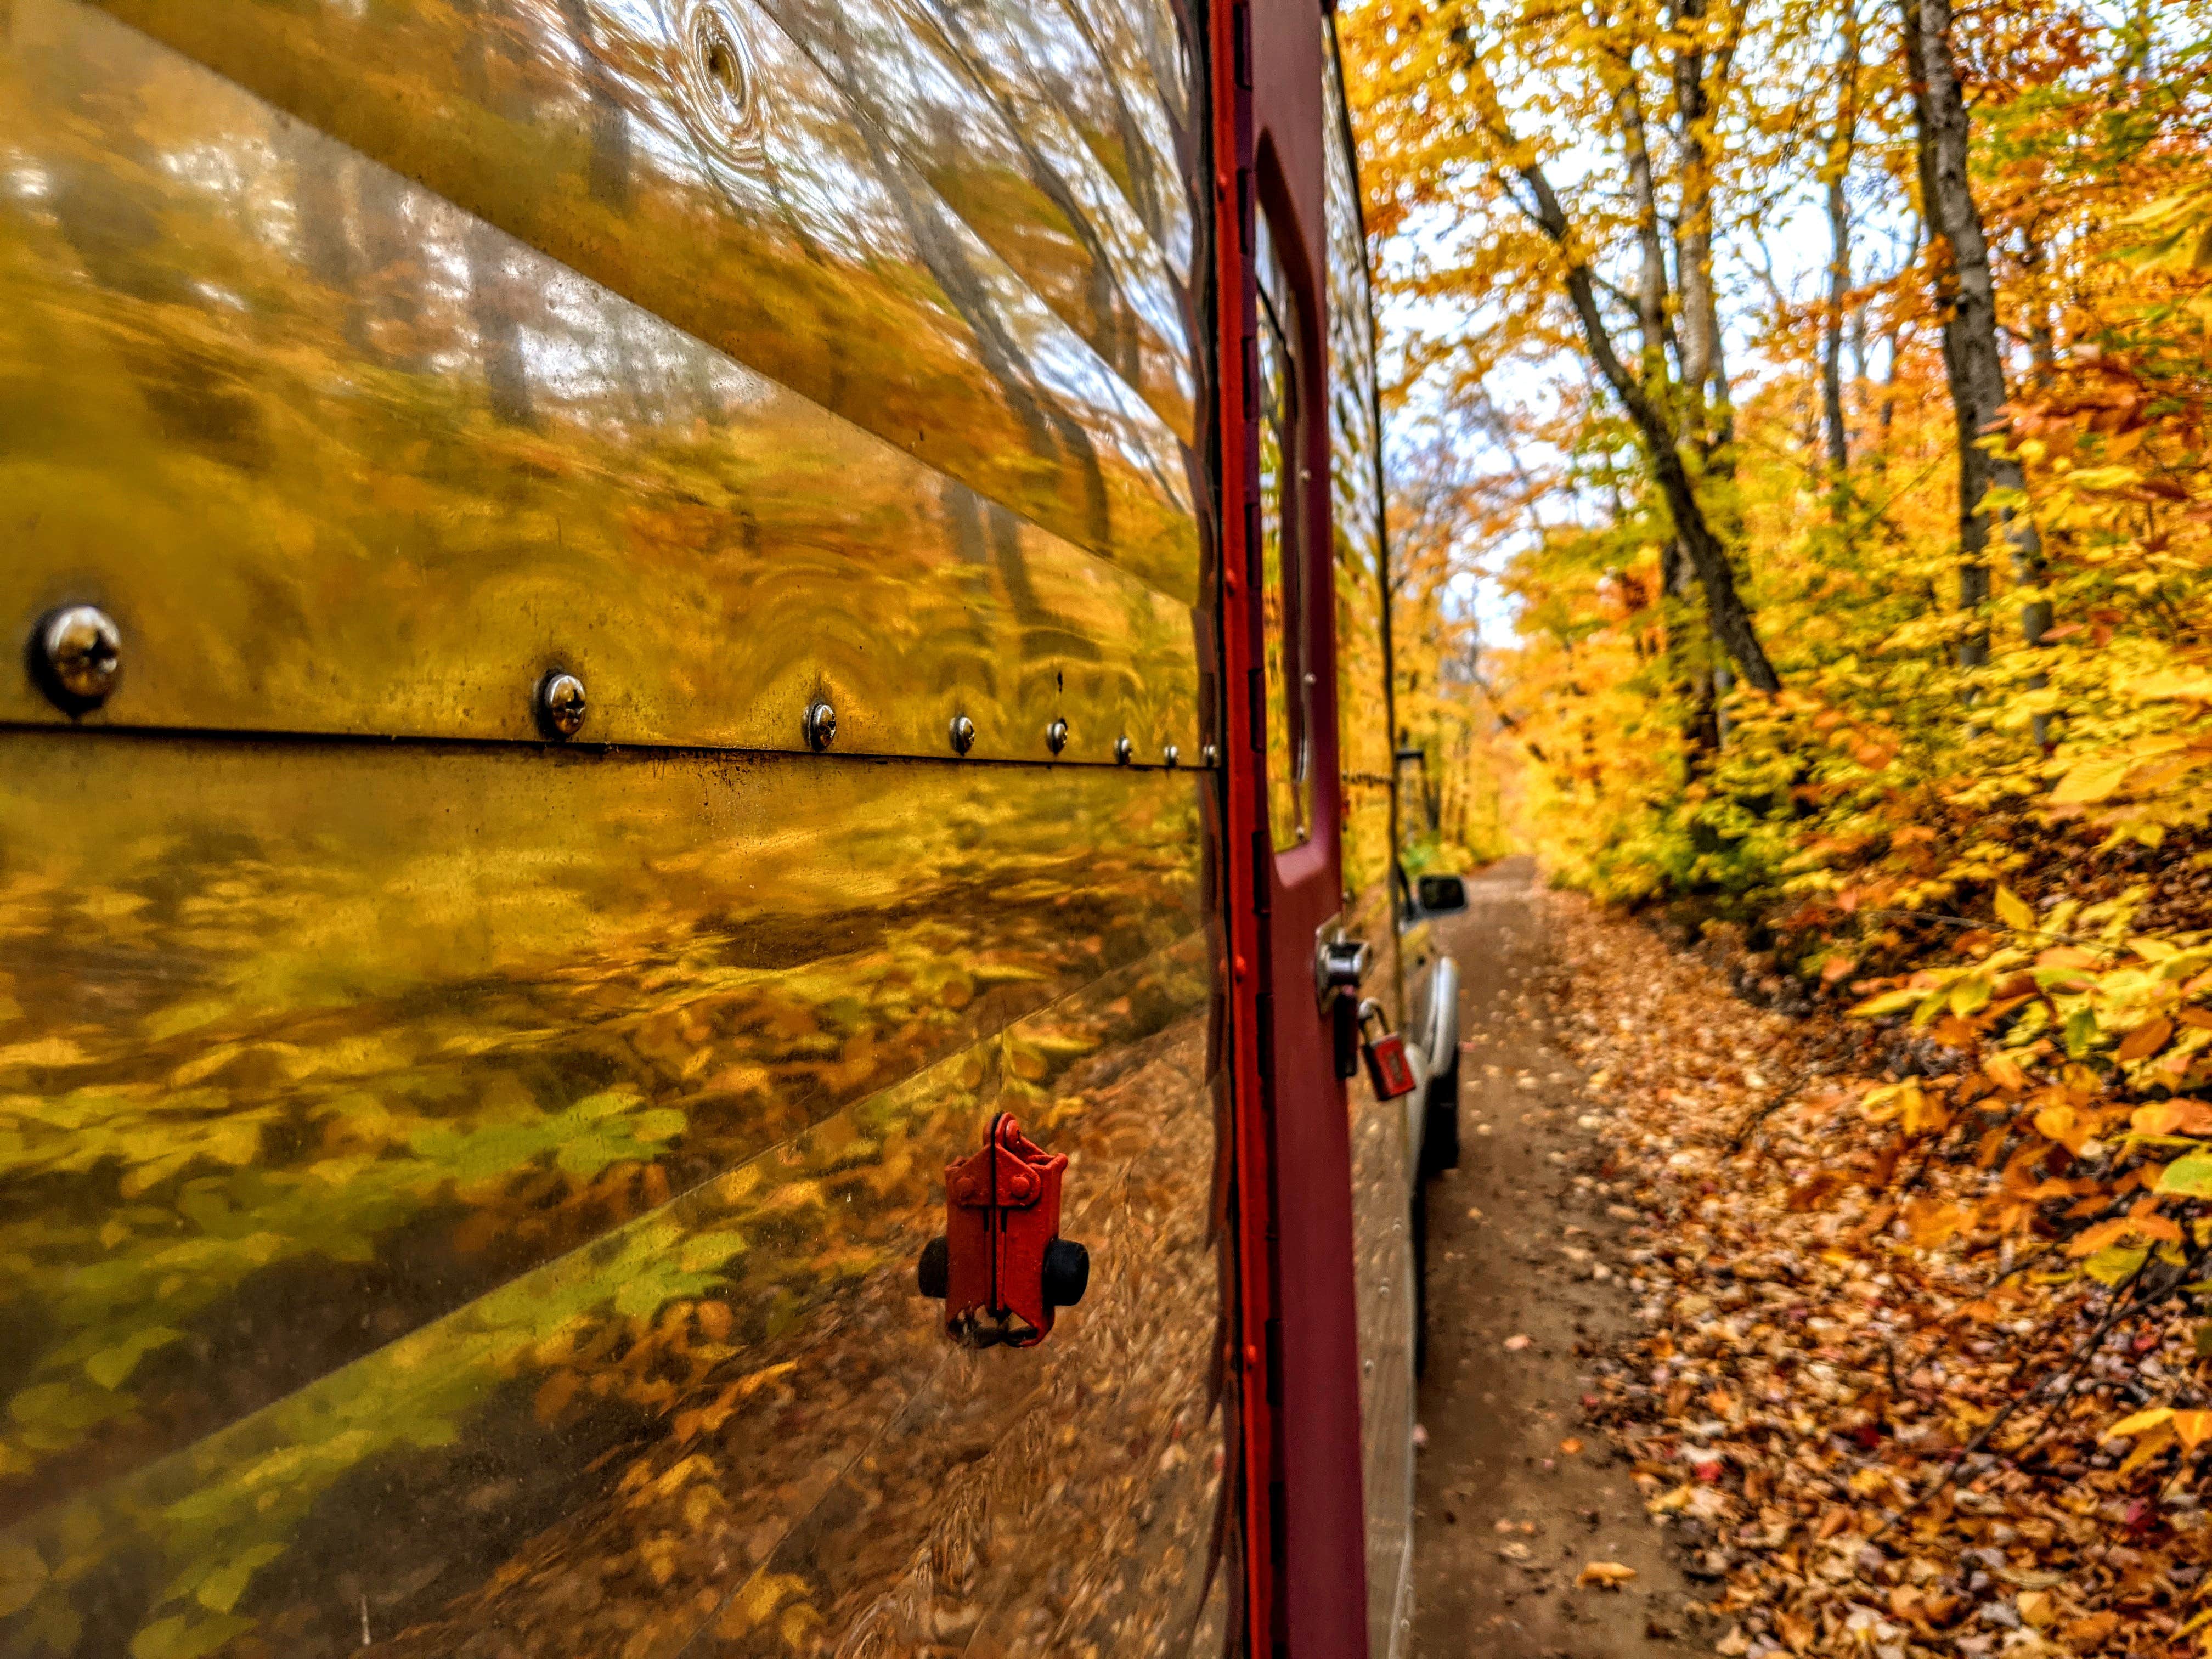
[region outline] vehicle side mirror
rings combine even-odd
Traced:
[[[1464,911],[1469,907],[1466,886],[1462,878],[1455,875],[1422,875],[1416,879],[1417,901],[1420,913],[1428,915],[1454,914]]]

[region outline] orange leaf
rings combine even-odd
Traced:
[[[2133,1030],[2121,1043],[2118,1051],[2118,1058],[2124,1062],[2140,1060],[2157,1052],[2172,1036],[2174,1028],[2172,1019],[2159,1018]]]
[[[2192,1134],[2212,1134],[2212,1106],[2192,1099],[2171,1099],[2150,1103],[2136,1109],[2130,1117],[2130,1127],[2137,1133],[2148,1135]]]
[[[547,1426],[556,1426],[564,1409],[577,1390],[582,1380],[582,1373],[571,1370],[556,1371],[548,1378],[537,1393],[533,1404],[534,1415],[540,1423]]]
[[[2093,1255],[2106,1246],[2116,1241],[2127,1232],[2131,1224],[2126,1217],[2121,1217],[2086,1230],[2069,1241],[2066,1248],[2069,1255],[2082,1257]]]
[[[2096,966],[2099,959],[2091,952],[2078,947],[2063,945],[2047,948],[2038,954],[2036,963],[2039,968],[2086,968]]]
[[[1915,1245],[1923,1249],[1933,1249],[1960,1230],[1967,1219],[1967,1212],[1962,1206],[1925,1196],[1911,1200],[1904,1206],[1903,1218]]]

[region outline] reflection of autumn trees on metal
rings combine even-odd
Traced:
[[[9,352],[22,367],[12,486],[49,556],[103,581],[134,641],[134,668],[104,717],[134,724],[532,736],[526,691],[556,653],[593,685],[592,738],[798,746],[799,711],[819,690],[836,697],[842,748],[936,754],[955,712],[976,720],[982,755],[1042,757],[1044,726],[1069,718],[1075,758],[1106,759],[1122,730],[1145,746],[1195,742],[1197,670],[1185,600],[1139,583],[251,99],[101,18],[45,4],[18,14],[22,76],[1,120],[45,185],[15,203],[21,233],[0,250]],[[976,586],[974,559],[945,521],[983,525],[1001,580]],[[27,685],[8,683],[0,709],[25,719],[52,716]],[[333,681],[329,665],[368,653],[377,668]],[[90,58],[104,65],[96,94],[72,66]]]
[[[731,135],[722,105],[683,98],[693,3],[596,10],[591,52],[579,54],[550,0],[482,0],[392,11],[249,0],[180,6],[169,0],[120,0],[108,9],[283,104],[286,108],[848,418],[1170,592],[1187,593],[1195,570],[1194,534],[1177,436],[924,183],[906,158],[872,149],[871,131],[790,38],[748,4],[719,8],[760,82],[750,131]],[[605,165],[591,149],[609,97],[618,97],[628,137],[628,191],[614,203],[588,183]],[[1070,422],[1101,469],[1093,481],[1059,438],[1041,451],[1009,385],[1037,399],[1050,428]],[[1010,381],[974,305],[946,289],[973,280],[987,300],[990,328],[1010,339],[1025,368]]]
[[[992,10],[910,4],[829,6],[785,0],[773,9],[861,112],[862,131],[877,128],[977,237],[1016,271],[1188,443],[1194,436],[1191,338],[1175,303],[1188,271],[1173,267],[1102,159],[1089,149],[1010,28],[1010,19]],[[939,284],[997,358],[1023,382],[1006,387],[1010,402],[1046,394],[1024,349],[976,308],[979,283],[958,240],[943,236],[903,201],[918,181],[900,165],[878,166],[880,150],[870,161],[884,194],[897,201]],[[1036,27],[1050,40],[1048,56],[1086,55],[1066,14],[1052,6],[1035,9]]]
[[[147,750],[132,797],[52,817],[107,775],[59,738],[15,758],[40,775],[10,809],[4,938],[15,1009],[38,1039],[3,1050],[11,1205],[0,1247],[15,1268],[8,1486],[45,1577],[86,1542],[98,1571],[185,1575],[173,1592],[85,1577],[94,1607],[159,1609],[208,1581],[236,1595],[305,1528],[347,1522],[379,1457],[435,1454],[475,1413],[531,1406],[549,1433],[592,1411],[580,1437],[600,1450],[676,1408],[732,1409],[726,1361],[789,1329],[800,1305],[851,1293],[900,1299],[919,1240],[943,1151],[971,1135],[993,1087],[1021,1089],[1037,1122],[1087,1133],[1080,1100],[1050,1080],[1100,1045],[1098,1020],[1142,1034],[1203,998],[1203,974],[1150,954],[1196,925],[1191,793],[1179,781],[1132,793],[1128,777],[870,773],[831,819],[804,810],[808,794],[854,787],[849,767],[817,783],[774,761],[725,777],[618,759],[563,769],[565,804],[547,813],[542,766],[476,758]],[[27,1510],[143,1462],[374,1348],[367,1358],[70,1510]],[[1152,961],[866,1105],[848,1106],[1120,963]],[[661,1306],[744,1279],[753,1287],[683,1327],[704,1357],[663,1374]],[[876,1221],[789,1185],[798,1167],[866,1188]],[[762,1238],[793,1225],[824,1255],[763,1265]],[[942,1358],[902,1299],[888,1313],[921,1364]],[[1212,1111],[1194,1057],[1186,1105],[1204,1147]],[[464,767],[478,801],[458,814],[440,775]],[[702,792],[720,836],[702,847],[689,830]],[[1211,1319],[1212,1257],[1185,1290]],[[529,1519],[486,1498],[491,1532]]]

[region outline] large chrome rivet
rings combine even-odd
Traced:
[[[803,717],[803,730],[810,748],[817,753],[827,750],[834,741],[836,729],[836,716],[833,707],[825,699],[818,699],[809,705]]]
[[[972,720],[963,714],[955,716],[950,725],[949,734],[951,745],[956,754],[965,756],[972,748],[976,738],[976,728]]]
[[[1175,768],[1179,763],[1179,747],[1171,742],[1163,746],[1163,760],[1167,768]]]
[[[69,713],[83,713],[101,705],[113,690],[120,674],[120,630],[105,611],[89,605],[64,607],[48,613],[37,625],[33,639],[32,665],[34,675],[50,700]]]
[[[1125,734],[1117,738],[1114,751],[1116,763],[1122,765],[1131,764],[1133,754],[1133,747],[1131,739]]]
[[[1046,728],[1045,737],[1048,750],[1056,756],[1063,751],[1068,740],[1069,729],[1065,719],[1054,719]]]
[[[1219,753],[1217,744],[1208,743],[1202,746],[1200,757],[1202,765],[1210,768],[1217,766],[1219,759]]]
[[[538,685],[536,702],[538,716],[543,728],[550,737],[564,738],[574,736],[583,724],[588,709],[585,684],[575,675],[560,668],[547,672]]]

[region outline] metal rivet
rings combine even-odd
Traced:
[[[1130,738],[1125,734],[1116,738],[1114,752],[1116,763],[1124,766],[1132,763],[1133,753],[1133,746]]]
[[[1048,749],[1056,756],[1063,751],[1068,740],[1068,726],[1064,719],[1055,719],[1047,727],[1045,736]]]
[[[575,735],[584,723],[587,709],[586,690],[580,678],[563,670],[556,669],[547,673],[539,683],[537,696],[537,713],[542,726],[549,736],[565,738]]]
[[[1201,764],[1210,768],[1218,765],[1219,753],[1217,744],[1208,743],[1201,748]]]
[[[951,745],[955,752],[964,756],[972,749],[976,737],[976,728],[972,720],[965,714],[956,715],[951,723],[949,734]]]
[[[1163,746],[1163,758],[1165,765],[1170,769],[1177,766],[1179,760],[1179,749],[1176,744],[1170,743]]]
[[[33,635],[33,668],[48,698],[67,712],[82,713],[100,706],[113,690],[120,673],[120,632],[107,613],[93,605],[76,605],[56,610],[41,619]]]
[[[818,699],[809,705],[803,717],[804,735],[811,749],[818,753],[827,750],[834,741],[836,731],[836,716],[833,706],[825,699]]]

